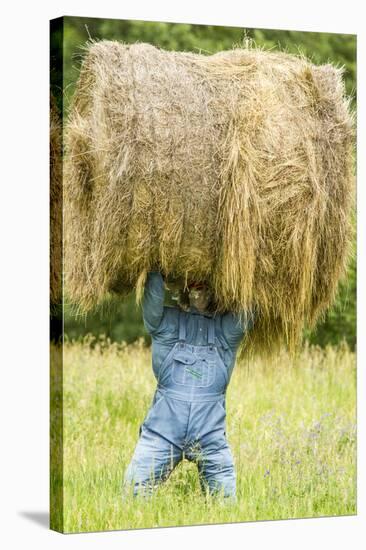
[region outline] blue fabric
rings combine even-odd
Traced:
[[[220,315],[201,314],[192,307],[188,313],[177,307],[164,306],[164,283],[160,273],[152,272],[148,274],[143,301],[143,318],[145,326],[152,336],[152,366],[158,384],[152,404],[140,429],[140,437],[133,456],[125,474],[125,487],[133,486],[133,494],[151,494],[154,487],[167,478],[176,465],[184,458],[197,463],[202,489],[214,493],[220,492],[227,497],[235,497],[235,473],[232,455],[225,435],[225,395],[235,362],[237,348],[244,334],[252,325],[248,319],[243,327],[236,316],[231,313]]]

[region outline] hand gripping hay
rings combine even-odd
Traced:
[[[292,347],[298,341],[304,326],[312,326],[334,299],[338,281],[345,272],[351,237],[350,211],[352,204],[352,119],[342,80],[342,71],[330,65],[314,66],[306,58],[254,49],[236,49],[209,56],[189,53],[164,51],[147,44],[124,45],[114,40],[88,44],[70,111],[66,134],[65,194],[66,268],[66,288],[70,299],[86,312],[112,291],[123,294],[136,287],[140,295],[147,271],[160,269],[168,277],[204,281],[213,288],[219,311],[256,311],[256,325],[251,337],[258,348],[283,340]]]

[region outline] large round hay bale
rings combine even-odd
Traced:
[[[316,66],[303,57],[252,49],[236,49],[209,56],[189,53],[164,51],[147,44],[124,45],[115,41],[102,41],[88,45],[70,111],[66,134],[66,159],[65,172],[66,288],[70,299],[86,311],[100,302],[110,291],[126,293],[136,286],[141,290],[147,271],[159,269],[167,276],[207,282],[213,289],[220,310],[239,312],[256,310],[256,326],[252,336],[260,345],[284,338],[290,346],[297,341],[305,325],[312,325],[333,301],[340,276],[345,272],[351,234],[350,211],[352,200],[352,121],[342,79],[342,71],[330,65]]]
[[[51,310],[57,305],[62,304],[62,126],[60,117],[55,98],[51,92],[50,97],[49,141],[50,175],[50,302]]]

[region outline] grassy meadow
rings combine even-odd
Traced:
[[[63,392],[64,406],[63,431],[64,437],[63,466],[64,532],[76,532],[249,521],[320,516],[350,515],[356,513],[356,497],[355,354],[345,346],[325,348],[307,347],[293,360],[284,353],[271,360],[243,360],[236,365],[227,396],[227,434],[234,456],[237,475],[237,503],[229,505],[216,498],[205,499],[201,494],[195,465],[185,461],[178,466],[165,485],[161,487],[149,502],[140,498],[121,501],[121,486],[123,475],[137,441],[139,427],[150,404],[155,386],[151,366],[151,351],[140,341],[131,345],[111,343],[105,338],[96,342],[88,336],[83,342],[66,342],[64,348]],[[59,367],[55,360],[51,376],[55,379]],[[51,482],[51,487],[57,486],[57,475]],[[57,399],[57,391],[51,399]]]

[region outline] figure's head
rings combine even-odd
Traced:
[[[181,279],[171,280],[165,280],[165,287],[171,294],[173,300],[177,301],[179,307],[185,311],[188,311],[190,307],[194,307],[201,313],[214,313],[216,310],[216,303],[214,302],[212,293],[209,287],[205,283],[197,282],[191,282],[186,287]]]
[[[189,302],[191,307],[195,307],[200,313],[204,313],[207,309],[211,301],[211,293],[208,287],[203,283],[192,283],[188,285],[189,298]]]

